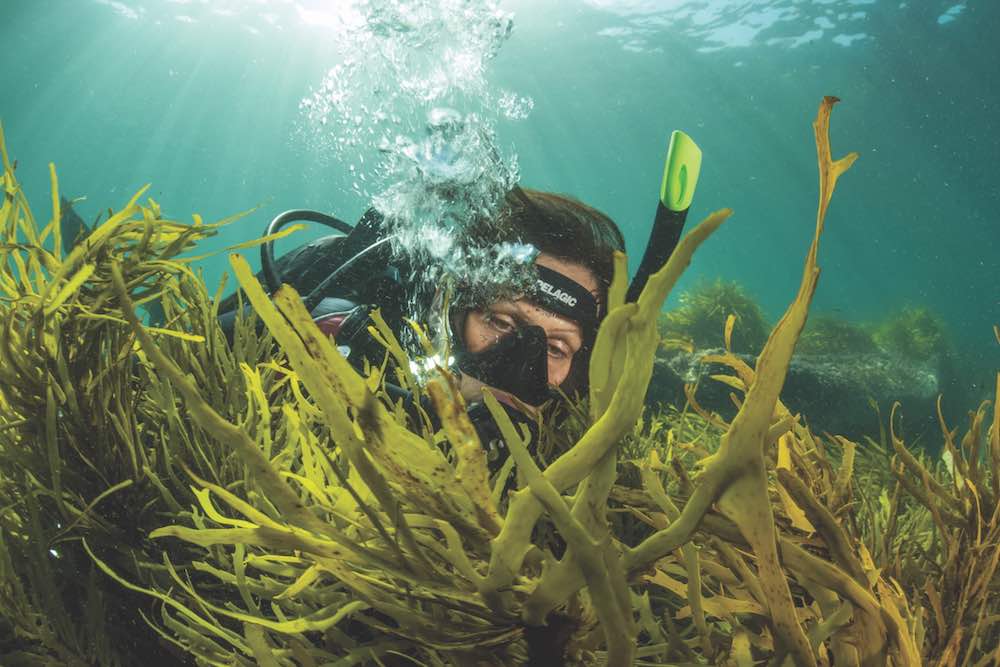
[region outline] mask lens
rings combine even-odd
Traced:
[[[548,379],[547,339],[543,328],[535,326],[518,327],[514,332],[503,337],[493,346],[481,352],[463,354],[458,361],[459,368],[470,376],[498,389],[509,392],[529,404],[537,405],[545,401],[549,394]]]

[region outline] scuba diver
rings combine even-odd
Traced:
[[[492,453],[503,438],[480,400],[483,387],[491,387],[515,422],[527,425],[534,435],[532,412],[552,398],[586,396],[590,355],[606,306],[616,250],[624,253],[624,237],[610,217],[572,197],[515,186],[505,197],[498,218],[471,227],[470,236],[484,246],[502,241],[530,245],[534,250],[535,286],[518,296],[485,302],[458,298],[439,327],[447,328],[458,386],[469,407],[470,418],[484,444]],[[320,329],[333,337],[339,349],[357,369],[368,363],[381,365],[386,349],[368,333],[371,313],[376,307],[397,336],[407,328],[406,321],[418,287],[413,279],[423,269],[391,251],[391,226],[372,208],[354,226],[316,211],[292,210],[275,217],[265,232],[269,236],[291,221],[307,220],[330,226],[342,234],[323,237],[275,259],[271,242],[261,246],[262,270],[258,275],[270,293],[286,282],[299,292]],[[679,240],[700,169],[701,151],[684,133],[672,133],[656,215],[645,254],[626,296],[629,301],[636,300],[649,276],[666,262]],[[220,323],[231,339],[237,314],[237,293],[220,303]],[[386,390],[412,408],[412,399],[401,389],[389,386]]]

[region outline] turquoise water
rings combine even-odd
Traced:
[[[993,2],[842,0],[791,1],[681,0],[519,0],[500,4],[514,15],[514,32],[485,72],[488,83],[534,100],[527,119],[500,121],[497,142],[518,154],[522,184],[572,194],[608,212],[626,231],[630,255],[640,254],[655,205],[667,136],[675,127],[689,132],[704,149],[704,167],[690,221],[726,205],[736,215],[698,254],[680,287],[702,278],[738,279],[775,319],[796,290],[814,221],[817,177],[810,123],[823,94],[842,97],[832,119],[834,155],[856,149],[862,157],[841,181],[830,212],[820,258],[823,272],[813,309],[863,321],[879,318],[904,304],[928,305],[943,316],[970,369],[969,383],[987,380],[1000,361],[991,326],[1000,322],[1000,187],[997,180],[999,87],[994,29],[1000,22],[1000,6]],[[87,220],[108,206],[120,206],[145,182],[169,214],[186,219],[196,212],[211,220],[259,205],[259,211],[227,229],[215,248],[256,236],[273,214],[288,208],[318,208],[353,221],[368,204],[343,162],[317,139],[299,107],[343,55],[323,17],[350,4],[278,1],[4,0],[0,33],[5,55],[0,70],[0,115],[20,177],[39,212],[47,198],[47,164],[56,163],[64,193],[88,198],[78,206]],[[227,266],[221,257],[204,264],[206,279],[214,286]]]

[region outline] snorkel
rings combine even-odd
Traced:
[[[658,202],[653,224],[643,257],[626,294],[626,302],[633,302],[637,300],[651,274],[658,270],[666,263],[679,241],[694,194],[700,171],[702,156],[701,150],[687,134],[678,129],[671,133]]]

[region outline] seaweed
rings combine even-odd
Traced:
[[[761,308],[745,288],[735,281],[727,281],[720,278],[713,281],[702,280],[679,296],[679,306],[660,315],[660,334],[669,341],[686,341],[689,345],[700,349],[719,348],[723,346],[723,326],[730,314],[736,317],[736,326],[731,340],[734,351],[750,354],[758,354],[767,339],[769,328]]]
[[[864,326],[833,315],[822,315],[824,316],[810,318],[797,346],[797,352],[804,354],[821,355],[862,355],[877,352],[877,347],[873,334]]]
[[[214,331],[214,313],[203,287],[181,255],[219,228],[196,219],[190,225],[166,218],[155,201],[139,204],[144,188],[69,251],[62,242],[62,205],[55,168],[51,166],[52,214],[43,225],[37,221],[15,176],[0,129],[4,200],[0,212],[0,531],[0,606],[13,642],[4,664],[34,655],[45,664],[133,664],[160,646],[156,635],[136,614],[149,606],[145,597],[103,585],[104,578],[84,549],[83,543],[140,582],[154,579],[163,551],[147,538],[166,513],[183,512],[190,493],[185,476],[179,476],[179,463],[210,475],[226,466],[206,440],[176,419],[163,418],[179,411],[172,392],[148,383],[150,367],[133,351],[134,335],[112,289],[112,265],[120,266],[130,296],[137,305],[159,298],[167,307],[169,323],[148,329],[188,366],[202,373],[214,400],[238,406],[237,378],[227,371],[226,350],[221,339],[206,341],[206,324]],[[190,341],[207,342],[194,348]]]
[[[0,642],[9,657],[51,664],[131,664],[161,642],[197,664],[658,665],[668,664],[997,665],[1000,636],[997,563],[1000,558],[1000,408],[982,403],[962,438],[941,419],[948,457],[939,462],[909,451],[890,423],[884,439],[855,443],[838,436],[813,434],[779,397],[816,286],[819,243],[833,188],[857,155],[832,160],[827,133],[835,98],[824,98],[814,125],[820,175],[818,214],[798,293],[750,366],[733,349],[734,316],[725,319],[717,361],[732,371],[714,378],[730,387],[738,412],[731,422],[698,406],[695,387],[681,410],[643,416],[643,401],[659,341],[658,311],[695,251],[730,214],[722,209],[691,230],[636,303],[625,303],[625,259],[618,256],[607,318],[598,333],[590,370],[590,395],[561,427],[541,424],[548,447],[538,460],[495,399],[485,397],[512,455],[492,476],[461,398],[447,373],[419,386],[400,363],[353,370],[314,325],[295,291],[286,286],[268,297],[238,254],[229,261],[253,312],[239,322],[230,348],[214,320],[221,289],[212,297],[179,253],[216,227],[167,221],[156,206],[131,203],[96,229],[72,256],[60,257],[57,228],[36,229],[5,155],[3,230],[0,419],[0,614],[17,635],[14,645]],[[443,428],[415,428],[405,410],[383,390],[387,379],[429,398]],[[156,297],[164,304],[164,326],[149,327],[135,313],[144,300]],[[391,357],[406,362],[402,347],[376,317],[373,327]],[[143,639],[139,649],[117,642],[130,632]]]
[[[910,360],[921,362],[939,362],[947,355],[952,352],[952,348],[946,325],[941,317],[925,306],[909,306],[900,309],[881,322],[874,333],[874,340],[882,348]]]

